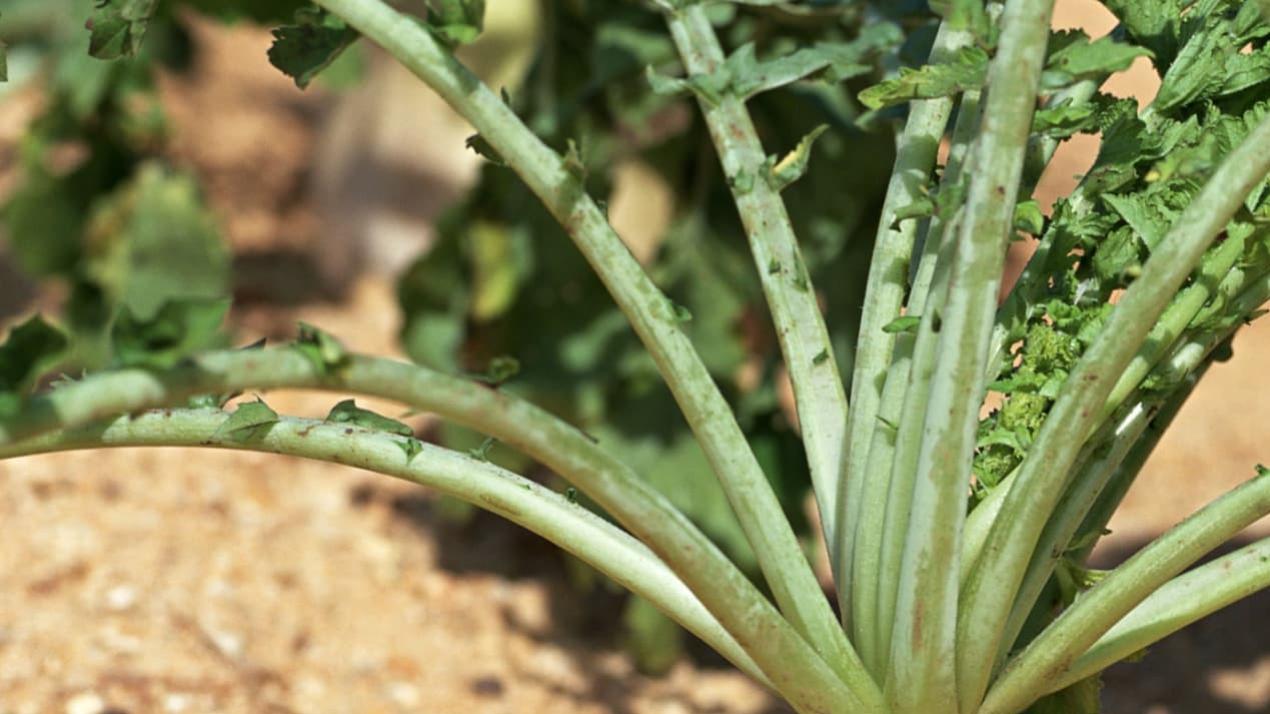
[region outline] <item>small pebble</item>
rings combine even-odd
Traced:
[[[67,701],[65,709],[65,714],[101,714],[106,709],[106,705],[102,698],[94,692],[83,692],[73,697]]]
[[[416,687],[406,682],[394,682],[389,685],[388,692],[391,699],[399,706],[406,708],[410,708],[417,707],[420,701],[420,695]]]
[[[106,605],[109,610],[116,612],[121,612],[129,609],[136,603],[137,595],[135,588],[127,585],[121,585],[112,588],[106,592]]]

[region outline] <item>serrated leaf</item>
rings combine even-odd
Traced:
[[[408,437],[413,437],[414,431],[409,425],[366,409],[358,407],[353,399],[347,399],[338,403],[333,407],[325,418],[326,422],[350,424],[372,430],[385,432]]]
[[[978,46],[960,49],[948,62],[925,65],[918,69],[901,68],[899,76],[882,82],[861,92],[859,100],[872,110],[912,100],[948,96],[983,86],[986,76],[989,59],[988,54]]]
[[[329,66],[352,44],[361,36],[337,16],[315,6],[309,6],[296,11],[293,23],[276,28],[272,32],[274,40],[267,53],[270,63],[294,80],[297,87],[304,89],[323,70]]]
[[[220,328],[230,307],[230,301],[223,299],[187,299],[167,302],[149,317],[138,316],[126,305],[122,306],[110,329],[110,338],[115,366],[167,369],[197,352],[225,345],[226,337]]]
[[[318,328],[303,322],[299,322],[297,340],[292,343],[292,347],[308,358],[320,372],[325,373],[331,370],[340,368],[348,362],[349,356],[343,345],[337,338]]]
[[[1139,57],[1152,57],[1152,52],[1145,48],[1118,41],[1109,35],[1092,41],[1082,31],[1076,30],[1059,31],[1061,48],[1051,52],[1042,75],[1042,86],[1046,89],[1057,89],[1088,79],[1100,80],[1113,73],[1125,70]]]
[[[828,124],[821,124],[804,136],[793,149],[778,161],[773,161],[769,158],[771,166],[767,173],[768,182],[774,190],[780,191],[799,179],[806,173],[814,143],[828,128]]]
[[[279,415],[262,400],[258,398],[256,402],[248,402],[241,404],[237,408],[213,434],[213,439],[225,439],[237,442],[243,442],[263,437],[273,425],[279,421]]]
[[[134,55],[139,50],[149,22],[157,6],[157,0],[98,0],[95,10],[85,26],[90,30],[89,54],[99,59],[109,60]]]
[[[196,180],[190,175],[169,171],[157,162],[140,165],[131,180],[97,201],[85,227],[87,241],[91,247],[79,270],[107,295],[108,301],[128,307],[137,318],[148,319],[168,301],[227,297],[230,289],[231,258],[211,212],[203,202]]]
[[[48,323],[39,315],[34,315],[11,329],[0,347],[0,404],[6,408],[11,405],[4,403],[21,397],[20,393],[30,388],[43,373],[53,367],[65,352],[69,342],[66,336],[58,329]]]

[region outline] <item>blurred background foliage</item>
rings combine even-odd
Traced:
[[[517,0],[532,19],[462,51],[464,59],[501,86],[509,103],[546,142],[575,159],[591,193],[606,204],[632,251],[681,310],[687,330],[731,404],[790,518],[811,546],[807,509],[809,480],[776,342],[738,216],[703,124],[691,99],[651,93],[644,70],[681,71],[659,15],[633,2]],[[0,96],[36,82],[44,95],[40,111],[21,139],[16,183],[3,194],[0,216],[9,256],[25,274],[65,291],[60,323],[73,335],[73,368],[95,369],[110,363],[109,326],[122,308],[136,320],[158,320],[166,302],[232,296],[235,283],[230,252],[193,172],[172,162],[166,150],[168,126],[155,84],[159,72],[182,73],[196,50],[186,24],[197,14],[228,22],[284,23],[305,3],[289,0],[163,0],[136,55],[107,62],[88,56],[83,19],[94,15],[94,0],[0,0],[0,37],[9,45],[9,79]],[[473,185],[438,221],[433,244],[398,277],[402,347],[412,360],[448,372],[477,374],[502,355],[516,358],[520,372],[503,387],[544,406],[587,431],[670,497],[747,572],[757,576],[757,565],[714,476],[648,356],[570,240],[509,169],[487,160]],[[753,41],[761,57],[817,43],[877,37],[871,72],[844,83],[802,82],[757,97],[748,104],[769,153],[783,154],[819,124],[830,128],[815,145],[809,170],[785,197],[825,309],[843,374],[849,374],[868,257],[893,152],[895,108],[866,114],[855,94],[899,66],[921,64],[933,35],[932,15],[925,4],[822,0],[775,7],[717,6],[715,18],[728,51]],[[662,671],[678,657],[682,634],[647,604],[635,601],[626,610],[627,643],[645,670]],[[322,76],[331,87],[352,85],[365,63],[349,54]],[[435,438],[458,449],[481,448],[481,436],[443,425]],[[490,458],[523,472],[533,466],[496,447]],[[424,17],[429,10],[422,0],[397,4]],[[580,583],[594,581],[579,567]]]

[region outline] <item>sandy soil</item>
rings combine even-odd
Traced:
[[[529,712],[651,714],[774,714],[785,710],[756,686],[705,656],[682,662],[663,680],[638,675],[615,646],[611,622],[620,601],[607,593],[578,598],[555,551],[491,517],[453,526],[431,496],[418,488],[334,466],[255,454],[163,449],[61,454],[0,463],[0,671],[0,714],[202,712]],[[248,300],[233,316],[243,339],[288,334],[296,318],[321,324],[361,351],[390,354],[395,350],[396,312],[389,282],[373,278],[356,281],[345,299],[332,302],[310,289],[312,271],[294,278],[318,222],[302,195],[321,111],[317,100],[293,92],[261,62],[201,68],[208,80],[234,70],[233,82],[170,84],[178,127],[176,156],[203,176],[250,277],[241,289]],[[1270,414],[1265,385],[1269,319],[1241,335],[1232,361],[1214,368],[1150,463],[1097,556],[1113,564],[1194,508],[1250,474],[1253,463],[1270,461],[1264,437]],[[1270,599],[1263,595],[1181,633],[1135,664],[1119,666],[1108,675],[1107,712],[1249,714],[1270,708]],[[322,415],[332,397],[270,393],[270,404],[289,413]],[[1088,163],[1087,155],[1073,149],[1056,164],[1047,191],[1056,192]],[[230,42],[239,57],[259,57],[268,38],[261,32],[237,30]],[[198,121],[221,101],[242,109],[237,121]],[[1088,4],[1060,2],[1060,18],[1088,21]],[[285,143],[264,145],[252,136],[264,123]],[[251,159],[262,150],[271,156],[267,171]],[[1243,539],[1270,534],[1265,522]]]

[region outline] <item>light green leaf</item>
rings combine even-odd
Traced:
[[[225,439],[237,442],[245,442],[263,437],[268,431],[279,419],[278,414],[273,410],[262,400],[258,398],[256,402],[248,402],[240,405],[213,434],[213,439]]]
[[[899,76],[882,82],[861,92],[859,100],[872,110],[913,100],[953,95],[967,90],[981,87],[985,81],[989,58],[987,53],[981,48],[972,46],[959,50],[949,62],[926,65],[918,69],[901,68]]]
[[[828,129],[828,124],[821,124],[804,136],[792,150],[779,160],[769,157],[768,162],[772,165],[767,173],[768,182],[777,191],[782,190],[803,176],[807,170],[810,159],[812,147],[817,139]]]

